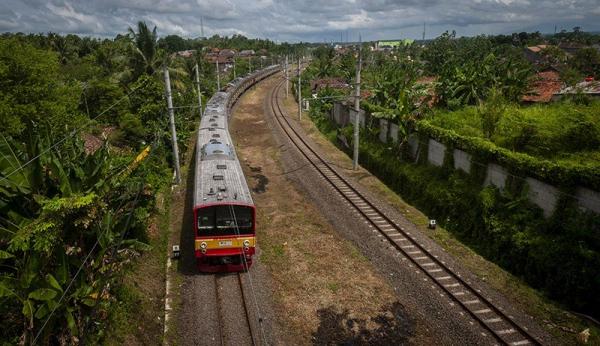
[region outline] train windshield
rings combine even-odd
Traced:
[[[212,207],[202,208],[197,210],[198,220],[197,219],[198,231],[198,235],[211,236],[246,234],[253,234],[253,215],[251,207],[241,206],[221,205]]]

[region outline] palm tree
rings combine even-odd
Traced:
[[[132,50],[133,50],[132,62],[133,68],[133,80],[136,80],[141,74],[153,75],[160,70],[162,66],[168,66],[168,57],[163,49],[159,49],[158,44],[157,28],[155,25],[151,32],[145,22],[139,20],[136,33],[131,27],[128,30],[133,40]],[[174,87],[180,89],[185,89],[185,84],[182,79],[189,75],[181,65],[182,65],[178,59],[174,59],[175,67],[169,67],[169,71],[171,75],[171,81]]]
[[[137,33],[130,27],[128,30],[133,39],[133,48],[134,54],[133,58],[134,62],[134,68],[136,72],[141,71],[144,73],[151,75],[156,71],[161,62],[160,55],[158,51],[158,38],[156,25],[151,32],[145,22],[139,20]]]

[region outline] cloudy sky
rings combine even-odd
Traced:
[[[63,0],[0,0],[0,32],[47,32],[70,33],[102,37],[111,37],[124,32],[140,19],[157,26],[160,35],[176,34],[186,37],[198,37],[201,33],[201,16],[203,20],[205,36],[241,34],[251,37],[265,37],[273,40],[295,42],[299,40],[317,42],[347,40],[357,40],[359,32],[364,40],[403,38],[420,38],[426,22],[426,38],[432,38],[447,30],[456,30],[458,35],[492,34],[531,31],[553,32],[554,28],[571,30],[573,26],[580,26],[585,31],[600,31],[600,0],[317,0]]]

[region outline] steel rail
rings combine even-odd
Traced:
[[[491,299],[485,298],[478,289],[474,288],[440,260],[415,239],[412,235],[390,218],[354,187],[324,159],[299,135],[285,115],[279,102],[279,93],[284,81],[280,81],[271,91],[269,96],[273,114],[279,125],[299,151],[332,186],[343,197],[386,239],[444,292],[496,339],[500,343],[510,345],[524,345],[528,344],[542,345],[537,339],[491,302]],[[469,300],[462,298],[471,294],[474,299]],[[505,327],[497,327],[505,323]]]
[[[219,335],[221,341],[221,345],[226,345],[226,338],[225,331],[223,327],[224,323],[224,315],[222,309],[224,303],[223,298],[220,293],[219,286],[220,288],[219,280],[224,276],[221,274],[214,274],[216,295],[217,309],[217,320]],[[240,272],[236,273],[237,277],[237,281],[244,312],[245,317],[249,335],[253,345],[257,345],[252,326],[250,313],[244,289],[243,281]]]
[[[243,282],[241,275],[243,275],[239,272],[238,271],[237,276],[242,300],[247,323],[250,336],[252,341],[252,345],[256,345],[257,344],[255,339],[251,321],[250,314],[246,298],[244,291],[244,287]]]

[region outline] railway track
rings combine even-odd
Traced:
[[[220,340],[221,345],[228,345],[247,344],[256,345],[260,344],[254,333],[251,316],[244,288],[242,273],[236,273],[235,275],[229,274],[214,274],[217,306],[217,321]]]
[[[355,188],[330,164],[302,138],[291,124],[280,104],[279,96],[283,83],[283,79],[270,91],[269,100],[273,114],[280,127],[300,152],[318,172],[358,213],[398,251],[433,282],[482,327],[486,332],[482,333],[484,337],[489,336],[494,337],[498,344],[509,345],[541,345],[541,342],[528,332],[527,328],[521,326],[514,321],[513,317],[505,313],[482,294],[479,289],[473,287],[462,278],[460,274],[456,273],[418,242],[415,237],[380,210],[377,206]]]

